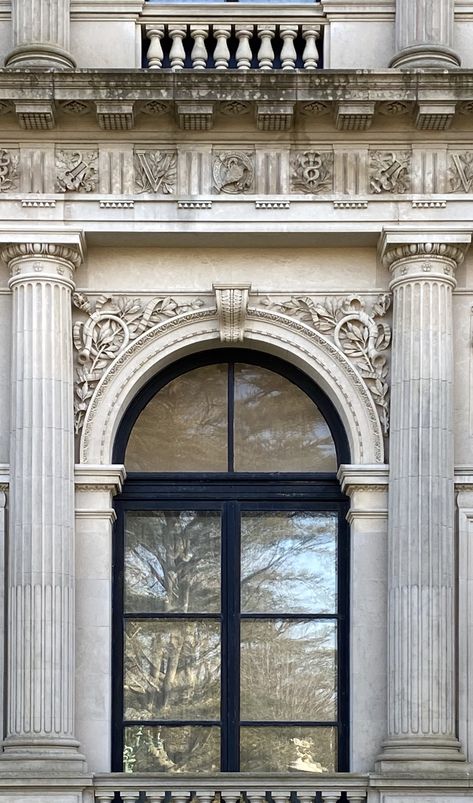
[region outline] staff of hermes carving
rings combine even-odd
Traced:
[[[265,330],[277,331],[272,337],[285,348],[295,349],[297,340],[306,342],[296,348],[310,360],[315,358],[336,384],[341,395],[354,416],[363,408],[371,435],[376,463],[383,460],[382,430],[387,433],[388,410],[387,359],[381,352],[388,349],[391,329],[377,319],[385,314],[389,306],[389,296],[382,296],[370,306],[354,297],[320,300],[294,298],[284,302],[251,296],[255,306],[248,305],[250,285],[214,285],[215,301],[197,298],[181,301],[162,296],[147,300],[101,296],[92,301],[80,292],[73,296],[82,318],[74,324],[74,342],[78,362],[75,387],[76,434],[82,432],[82,456],[87,460],[96,416],[111,420],[113,409],[132,380],[135,371],[153,368],[145,361],[157,359],[172,333],[175,342],[201,342],[191,327],[204,326],[206,337],[228,343],[265,341]],[[114,386],[120,374],[120,389],[107,403],[109,410],[101,408],[108,393],[107,386]],[[137,355],[146,352],[154,343],[152,357],[143,357],[136,363]],[[361,429],[356,425],[357,437],[361,437]],[[353,392],[358,400],[353,407]],[[363,452],[363,444],[360,440],[360,456]]]

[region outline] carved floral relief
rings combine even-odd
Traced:
[[[11,190],[16,190],[18,186],[18,178],[19,154],[4,149],[0,149],[0,192],[5,192]]]
[[[449,188],[452,193],[468,193],[472,191],[473,187],[473,152],[462,152],[458,153],[449,153],[449,171],[448,175],[449,183]]]
[[[93,301],[84,293],[73,293],[73,304],[85,317],[75,322],[73,329],[73,340],[79,366],[76,371],[74,395],[75,429],[77,434],[81,429],[88,406],[96,386],[107,368],[129,344],[147,330],[167,319],[201,308],[205,303],[198,298],[182,303],[168,296],[155,297],[146,301],[136,298],[115,298],[104,294]]]
[[[374,303],[369,304],[357,296],[348,296],[344,298],[327,298],[323,301],[301,296],[295,296],[283,301],[274,301],[267,297],[258,302],[263,306],[299,320],[331,338],[335,344],[357,368],[364,380],[377,407],[384,433],[389,432],[389,404],[388,361],[386,353],[391,343],[391,328],[379,319],[385,316],[390,306],[391,298],[389,294],[381,294]]]

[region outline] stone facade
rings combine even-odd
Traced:
[[[245,791],[252,803],[271,790],[274,801],[284,801],[297,789],[299,800],[337,801],[344,791],[350,801],[449,803],[471,797],[473,750],[472,550],[469,542],[473,517],[473,260],[471,254],[473,187],[473,4],[466,0],[326,0],[312,4],[168,4],[138,0],[0,0],[0,244],[0,600],[0,677],[4,748],[0,756],[0,803],[88,803],[113,800],[119,790],[123,801],[161,801],[167,789],[176,800],[211,800],[218,790],[228,803]],[[351,530],[350,774],[312,776],[135,777],[111,774],[111,658],[113,500],[126,478],[125,466],[112,462],[116,431],[130,402],[153,375],[176,360],[220,344],[241,345],[283,358],[300,369],[327,393],[343,422],[352,459],[337,474],[350,503],[348,518]]]

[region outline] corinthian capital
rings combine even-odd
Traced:
[[[378,252],[383,266],[389,269],[393,275],[393,280],[407,280],[422,277],[426,279],[441,279],[454,284],[454,275],[457,268],[463,261],[471,241],[471,234],[466,232],[429,232],[397,231],[384,231],[380,240]]]

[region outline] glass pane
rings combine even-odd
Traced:
[[[337,757],[337,732],[335,728],[269,727],[242,727],[240,738],[240,751],[241,759],[240,768],[242,772],[289,772],[293,771],[320,772],[335,772]]]
[[[140,414],[131,433],[126,452],[125,464],[128,471],[152,472],[216,472],[227,471],[227,365],[212,365],[195,369],[174,379],[155,395]]]
[[[320,721],[336,719],[336,623],[327,621],[243,620],[241,624],[241,720],[254,721]]]
[[[124,681],[124,720],[180,719],[193,720],[203,719],[208,720],[220,720],[220,624],[212,621],[145,620],[143,621],[126,621],[125,632]]]
[[[186,726],[174,727],[155,726],[155,727],[136,726],[125,728],[124,741],[124,771],[129,773],[164,772],[218,772],[220,768],[220,729],[216,727],[190,727]]]
[[[241,526],[241,612],[276,613],[328,613],[336,611],[337,603],[336,571],[337,567],[337,534],[338,524],[336,514],[327,512],[270,511],[272,512],[243,512]]]
[[[207,613],[220,612],[220,513],[203,511],[130,511],[126,514],[125,537],[125,612],[156,612]]]
[[[235,471],[244,472],[335,472],[337,467],[335,445],[326,421],[311,399],[295,385],[282,376],[258,366],[237,364],[235,368],[235,420],[234,427]]]

